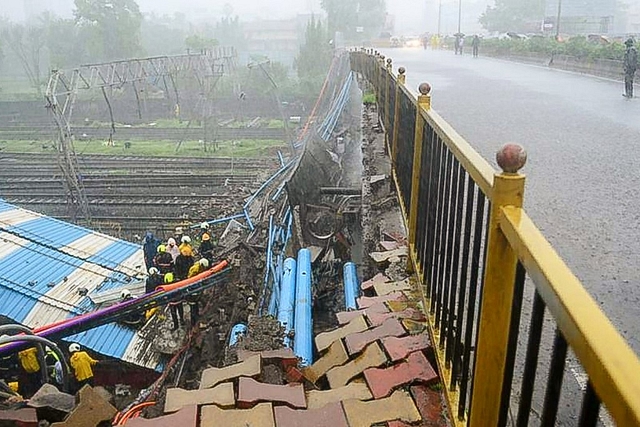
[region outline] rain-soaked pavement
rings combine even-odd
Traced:
[[[470,55],[456,56],[452,52],[415,49],[394,49],[383,52],[394,60],[394,72],[400,65],[407,68],[407,86],[415,93],[419,83],[426,81],[432,85],[432,106],[495,167],[495,153],[505,142],[518,142],[527,148],[525,207],[528,213],[636,352],[640,353],[640,234],[640,149],[640,98],[629,100],[621,96],[624,84],[605,79],[484,57],[474,58]],[[570,357],[568,367],[580,384],[585,378]],[[576,424],[576,419],[562,417],[567,425]]]

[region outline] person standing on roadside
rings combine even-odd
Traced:
[[[629,99],[633,98],[634,78],[636,71],[638,67],[638,54],[633,38],[628,38],[625,42],[626,48],[623,65],[624,65],[625,79],[625,93],[622,95]]]
[[[479,36],[476,34],[473,38],[471,43],[473,55],[473,57],[478,57],[478,52],[479,48],[480,40]]]

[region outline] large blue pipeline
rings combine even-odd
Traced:
[[[313,364],[313,348],[312,344],[313,332],[312,322],[311,261],[311,254],[310,250],[305,248],[298,251],[296,282],[296,293],[294,323],[295,334],[294,335],[294,352],[297,357],[301,359],[300,366],[307,366]]]
[[[345,306],[346,310],[353,310],[357,309],[356,300],[359,295],[359,283],[356,266],[353,262],[347,262],[343,267],[343,276],[344,292]]]
[[[297,275],[296,260],[292,258],[288,258],[284,261],[283,276],[278,309],[278,320],[285,328],[285,338],[284,342],[287,347],[291,347],[291,340],[289,337],[290,332],[294,329],[294,319],[296,295],[296,281]]]

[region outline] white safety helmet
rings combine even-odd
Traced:
[[[159,273],[159,270],[155,267],[151,267],[148,271],[149,275],[154,275]]]
[[[178,234],[182,234],[183,232],[183,227],[176,227],[175,229],[175,233]]]
[[[200,265],[205,268],[208,268],[209,266],[209,261],[205,258],[203,258],[199,260]]]
[[[204,230],[208,229],[209,227],[209,226],[208,222],[203,222],[202,224],[201,222],[200,228]]]
[[[183,236],[181,240],[182,243],[187,243],[187,244],[191,243],[191,238],[188,236]]]
[[[131,297],[131,291],[127,289],[123,289],[121,293],[121,299],[123,299],[123,300]]]
[[[76,343],[72,343],[69,347],[69,352],[72,353],[80,351],[80,345]]]
[[[176,240],[173,238],[169,238],[167,243],[168,243],[169,247],[170,246],[176,245]]]

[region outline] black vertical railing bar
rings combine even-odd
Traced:
[[[473,216],[475,204],[475,199],[476,185],[471,175],[467,174],[466,185],[467,190],[465,216],[464,229],[464,236],[462,250],[460,285],[458,305],[463,311],[459,311],[456,321],[456,335],[452,358],[453,362],[450,389],[455,391],[460,378],[461,364],[462,366],[461,356],[463,348],[470,344],[467,340],[466,334],[462,335],[464,315],[470,308],[465,305],[467,292],[469,288],[468,276],[469,266],[469,260],[471,248],[471,238],[473,222]],[[461,341],[464,335],[465,342]]]
[[[479,269],[480,263],[482,236],[482,232],[485,220],[485,208],[486,196],[482,193],[480,188],[477,188],[477,197],[475,215],[475,222],[470,270],[469,297],[467,316],[465,323],[465,338],[466,344],[464,348],[462,372],[462,378],[460,384],[460,395],[458,411],[458,417],[463,418],[466,410],[467,396],[469,389],[471,354],[475,344],[473,338],[473,331],[475,324],[475,309],[477,293],[480,287]]]
[[[388,109],[389,110],[388,117],[389,121],[388,126],[388,130],[389,142],[391,142],[395,133],[395,115],[396,93],[397,85],[396,80],[393,76],[389,70],[388,83],[389,96]],[[397,153],[393,153],[394,157]]]
[[[446,166],[446,155],[447,151],[439,136],[436,133],[437,157],[437,170],[433,172],[437,173],[437,181],[434,182],[434,204],[430,212],[433,216],[431,232],[431,242],[427,246],[428,252],[427,262],[430,263],[430,269],[429,280],[432,291],[431,305],[430,310],[431,314],[435,314],[437,302],[439,295],[438,291],[437,268],[439,238],[442,225],[440,217],[444,202],[444,186]]]
[[[454,238],[457,208],[457,196],[459,173],[459,163],[454,155],[451,166],[451,180],[449,192],[447,223],[447,237],[444,256],[443,285],[444,290],[442,302],[442,313],[440,327],[440,348],[444,349],[448,333],[447,329],[449,317],[451,314],[449,310],[449,302],[451,297],[452,289]],[[445,366],[448,366],[445,357]]]
[[[461,276],[460,271],[460,261],[461,239],[464,233],[463,226],[465,195],[465,181],[466,171],[458,162],[458,179],[456,209],[456,216],[454,233],[452,270],[450,286],[451,286],[451,291],[449,303],[449,316],[447,328],[447,337],[445,359],[447,368],[451,368],[454,340],[457,341],[457,337],[462,332],[454,327],[456,319],[464,313],[464,307],[456,306],[456,302],[458,295],[458,290],[462,291],[464,288],[459,280]]]
[[[545,305],[540,294],[535,290],[531,315],[523,374],[522,379],[520,397],[517,417],[516,422],[516,427],[524,427],[528,425],[536,376],[545,309]]]
[[[567,342],[560,331],[556,329],[550,367],[548,375],[547,384],[544,401],[541,422],[541,426],[554,426],[556,421],[566,360],[567,348]]]
[[[520,325],[524,289],[526,270],[519,261],[517,264],[512,303],[511,315],[506,357],[505,370],[503,377],[503,386],[500,401],[500,413],[498,427],[506,427],[508,414],[509,410],[514,370]]]
[[[584,394],[578,427],[596,427],[598,423],[600,409],[601,403],[594,389],[590,380],[589,380]]]
[[[444,250],[444,257],[442,280],[442,284],[444,291],[442,297],[441,309],[440,338],[440,348],[444,349],[446,340],[448,333],[446,328],[448,324],[448,319],[450,314],[448,304],[452,289],[451,283],[453,258],[453,242],[454,238],[457,204],[456,200],[459,176],[458,171],[459,163],[452,154],[451,167],[451,174],[448,195],[447,207],[448,206],[446,217],[447,219],[447,227],[446,242]]]
[[[440,171],[441,153],[443,148],[434,129],[430,128],[429,133],[431,140],[431,154],[429,160],[428,172],[429,176],[429,183],[426,210],[427,214],[427,219],[425,245],[423,249],[423,278],[429,290],[429,297],[432,305],[434,302],[434,289],[433,274],[434,270],[433,259],[433,253],[434,249],[438,199],[439,196],[438,191]],[[430,311],[433,312],[433,307],[430,307]]]
[[[448,228],[448,214],[450,206],[449,202],[452,159],[452,154],[450,150],[445,147],[444,159],[442,163],[443,167],[442,187],[440,192],[441,200],[439,212],[439,225],[435,258],[437,258],[435,265],[436,271],[435,275],[436,289],[436,297],[435,328],[439,326],[442,313],[442,302],[444,291],[444,269],[446,246],[446,240]]]

